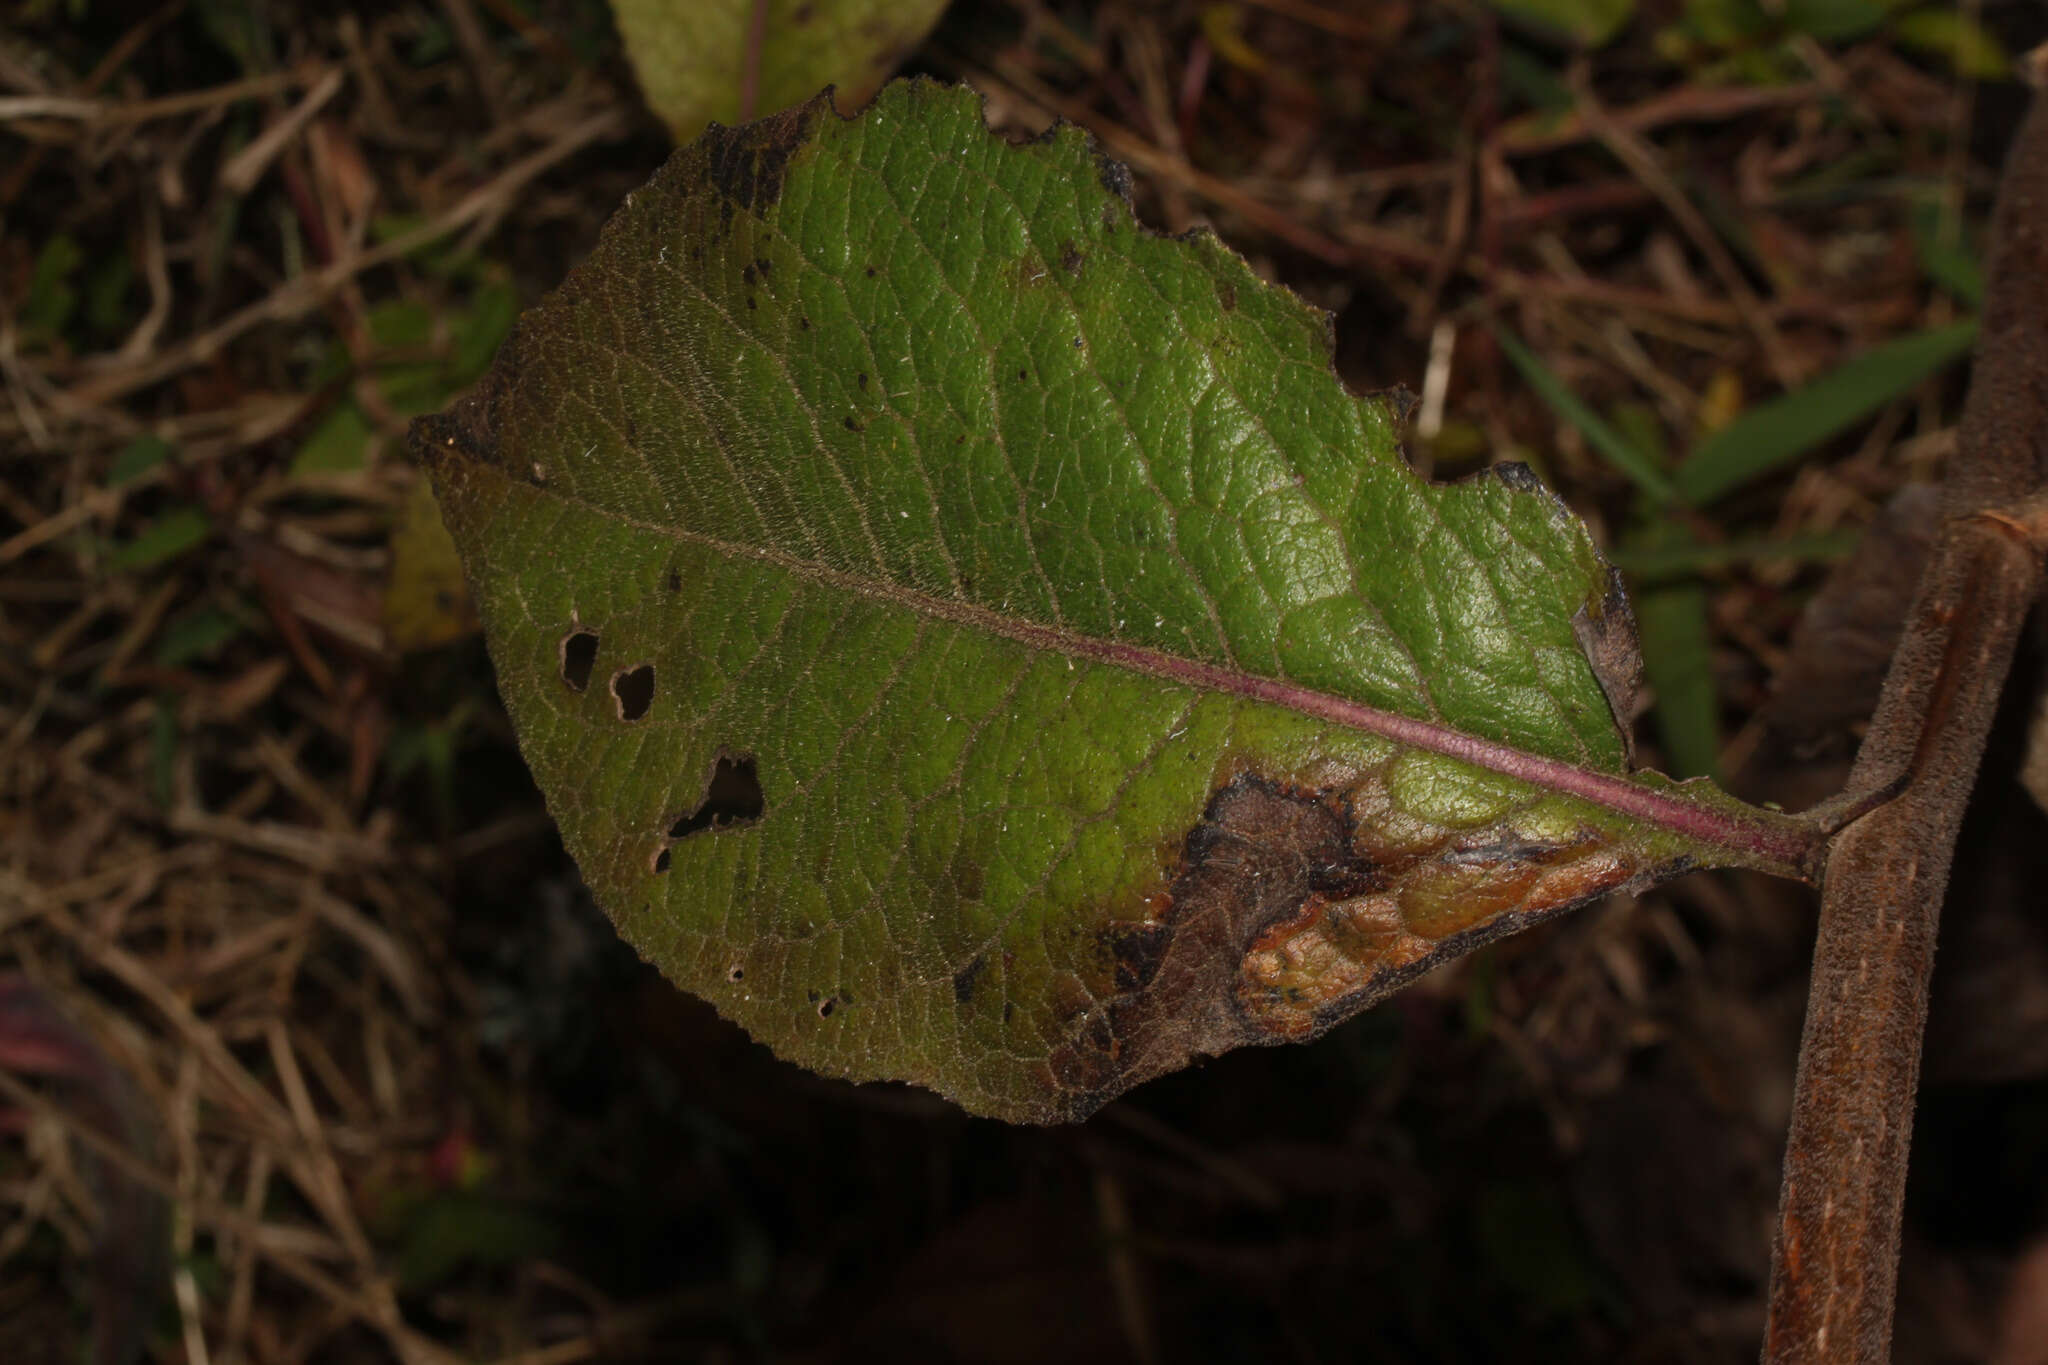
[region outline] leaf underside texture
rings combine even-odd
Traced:
[[[1234,1046],[1308,1038],[1452,955],[1612,889],[1708,862],[1778,863],[1696,837],[1685,812],[1768,836],[1774,821],[1700,785],[1632,774],[1606,692],[1633,649],[1625,602],[1580,524],[1515,466],[1448,488],[1416,479],[1398,453],[1398,401],[1349,395],[1331,370],[1327,318],[1254,273],[1209,233],[1166,240],[1134,222],[1124,173],[1066,125],[1023,147],[991,135],[974,92],[922,81],[888,86],[860,118],[841,119],[824,98],[739,129],[713,127],[625,202],[590,259],[522,320],[479,392],[413,434],[467,567],[522,748],[596,898],[645,957],[790,1059],[835,1076],[913,1080],[983,1114],[1036,1123],[1077,1119],[1133,1084]]]

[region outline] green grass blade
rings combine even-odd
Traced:
[[[1698,445],[1679,471],[1676,488],[1684,499],[1697,505],[1707,504],[1747,482],[1793,462],[1964,355],[1974,340],[1978,324],[1970,320],[1896,339],[1862,353],[1803,388],[1756,407]]]
[[[1946,238],[1942,228],[1942,209],[1938,200],[1930,195],[1914,204],[1910,219],[1914,244],[1923,271],[1931,281],[1951,294],[1968,308],[1982,308],[1985,286],[1983,264],[1964,243]]]
[[[1656,460],[1629,441],[1578,398],[1534,353],[1507,331],[1497,325],[1492,328],[1497,341],[1522,376],[1559,417],[1578,429],[1596,452],[1659,504],[1671,503],[1680,492]]]
[[[1647,586],[1749,563],[1784,561],[1805,562],[1834,561],[1848,557],[1860,539],[1860,532],[1841,531],[1771,539],[1744,539],[1715,543],[1642,544],[1628,542],[1607,552],[1609,561],[1628,575],[1632,583]]]
[[[1653,717],[1669,771],[1679,777],[1712,776],[1716,768],[1720,743],[1718,711],[1709,637],[1707,588],[1696,582],[1678,582],[1642,590],[1635,595],[1635,611],[1644,663],[1644,676],[1655,697]]]

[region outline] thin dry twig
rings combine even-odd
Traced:
[[[627,125],[621,110],[609,104],[561,131],[547,146],[515,163],[431,221],[376,246],[299,277],[206,330],[161,351],[146,364],[93,376],[59,395],[64,407],[74,410],[91,408],[155,383],[211,358],[229,343],[258,325],[293,319],[321,306],[338,288],[367,270],[401,259],[476,222],[499,214],[534,179],[589,145],[623,133]]]
[[[1592,88],[1583,63],[1574,69],[1572,83],[1581,116],[1597,138],[1652,192],[1708,262],[1751,331],[1782,388],[1796,388],[1802,375],[1769,315],[1724,243],[1663,167],[1656,153],[1640,135],[1610,118]]]
[[[263,133],[222,165],[218,180],[223,188],[236,195],[247,195],[276,157],[302,132],[306,125],[343,87],[347,76],[343,68],[335,67],[328,70],[295,106],[274,122]]]
[[[329,75],[327,66],[314,65],[249,77],[215,87],[193,90],[135,102],[116,102],[83,97],[45,95],[0,97],[0,123],[41,119],[74,121],[96,128],[119,127],[172,118],[315,84]]]
[[[1494,146],[1507,156],[1524,156],[1559,150],[1600,136],[1601,127],[1639,135],[1676,123],[1719,122],[1770,109],[1805,107],[1829,91],[1816,82],[1777,85],[1700,86],[1693,83],[1625,107],[1595,111],[1582,106],[1561,115],[1531,114],[1501,126],[1494,139]]]
[[[482,24],[467,0],[440,0],[440,8],[447,19],[474,79],[480,97],[494,124],[502,121],[507,110],[503,84],[491,46]]]

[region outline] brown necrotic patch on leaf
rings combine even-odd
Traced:
[[[1627,861],[1592,835],[1565,844],[1529,840],[1490,830],[1476,838],[1467,836],[1392,873],[1388,891],[1344,901],[1311,900],[1295,917],[1267,928],[1244,953],[1238,984],[1239,1001],[1248,1018],[1277,1039],[1307,1038],[1456,956],[1590,900],[1628,881],[1635,871]]]
[[[962,1005],[971,1004],[975,996],[979,981],[987,966],[987,954],[979,954],[964,967],[955,973],[952,979],[953,992],[956,1003]]]
[[[1096,156],[1099,181],[1104,188],[1119,201],[1122,207],[1128,210],[1131,202],[1134,182],[1129,168],[1122,163],[1098,152]],[[1049,138],[1056,132],[1060,125],[1056,123],[1045,135]],[[1105,208],[1105,219],[1113,213],[1116,206],[1112,205]]]
[[[1343,801],[1327,794],[1295,788],[1256,774],[1242,774],[1215,791],[1201,819],[1185,838],[1163,921],[1112,924],[1098,935],[1115,993],[1104,1001],[1088,996],[1060,1002],[1065,1041],[1049,1056],[1048,1067],[1062,1117],[1080,1118],[1116,1094],[1146,1079],[1177,1069],[1195,1057],[1219,1053],[1257,1038],[1236,1002],[1235,977],[1242,948],[1267,924],[1295,913],[1332,875],[1370,876],[1355,850]]]
[[[434,478],[437,499],[447,496],[443,485],[458,485],[469,477],[471,463],[503,468],[497,437],[494,410],[499,398],[500,377],[495,371],[486,374],[468,395],[458,400],[445,411],[415,419],[408,432],[408,445],[413,456]],[[513,475],[531,482],[531,468]]]
[[[1107,984],[1099,996],[1071,979],[1053,1001],[1060,1042],[1048,1056],[1050,1119],[1077,1119],[1143,1081],[1238,1046],[1305,1040],[1354,1015],[1444,962],[1636,881],[1682,869],[1645,867],[1590,828],[1563,839],[1534,837],[1516,828],[1514,811],[1479,829],[1385,828],[1386,793],[1379,772],[1337,786],[1313,789],[1246,772],[1219,787],[1185,840],[1168,886],[1145,900],[1146,918],[1113,923],[1096,932]]]
[[[1121,994],[1138,990],[1148,985],[1157,974],[1171,939],[1171,928],[1163,922],[1141,922],[1117,928],[1109,937],[1114,966],[1115,987]]]
[[[816,97],[766,118],[733,129],[713,122],[689,151],[702,155],[710,186],[719,198],[721,225],[728,228],[735,210],[757,215],[780,201],[785,172],[791,157],[808,142],[813,126],[820,117],[834,112],[830,88]]]

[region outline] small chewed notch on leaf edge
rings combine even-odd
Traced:
[[[919,80],[886,87],[862,117],[842,120],[823,98],[738,130],[713,127],[627,200],[586,262],[520,322],[477,393],[413,432],[476,592],[501,688],[527,758],[593,893],[643,955],[788,1058],[833,1075],[926,1084],[979,1113],[1035,1123],[1079,1119],[1134,1084],[1233,1046],[1307,1039],[1452,955],[1608,891],[1711,862],[1799,872],[1814,845],[1808,828],[1696,784],[1631,772],[1623,728],[1632,641],[1625,601],[1581,525],[1529,476],[1513,471],[1441,487],[1416,478],[1399,452],[1400,403],[1349,394],[1331,367],[1330,319],[1257,275],[1209,233],[1164,239],[1136,223],[1124,174],[1070,126],[1017,146],[989,133],[976,94]]]

